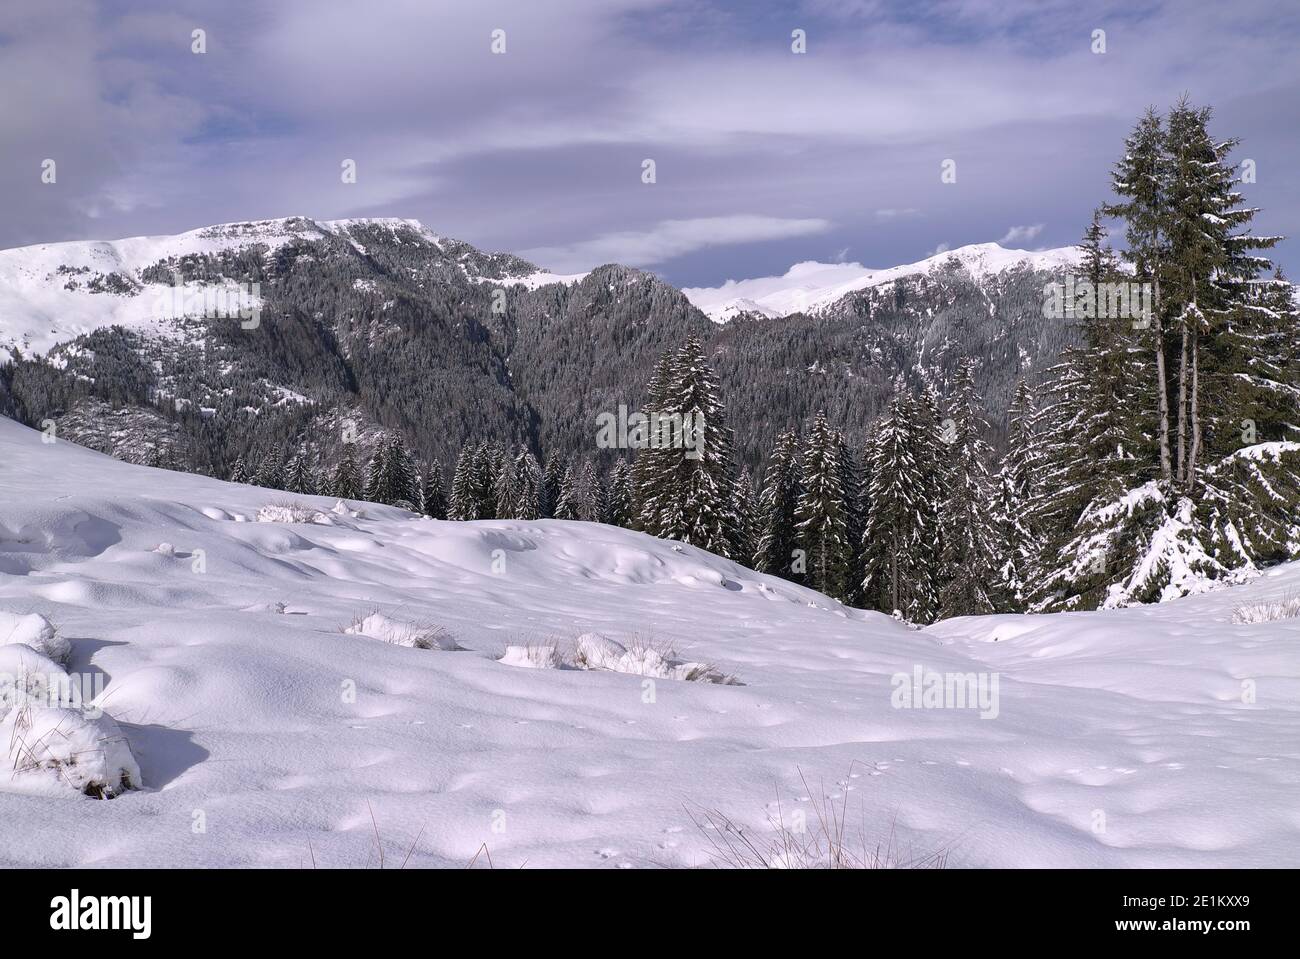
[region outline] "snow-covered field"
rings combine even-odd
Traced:
[[[1300,863],[1300,619],[1233,624],[1239,606],[1300,595],[1300,566],[1280,568],[1245,586],[1154,607],[1091,613],[954,620],[920,631],[679,545],[608,527],[556,521],[440,523],[388,508],[307,498],[120,463],[0,419],[0,608],[1,642],[35,645],[0,661],[55,662],[102,685],[100,730],[110,755],[14,764],[14,709],[0,724],[0,863],[9,866],[378,866],[381,846],[386,865],[465,866],[485,844],[495,867],[709,865],[711,843],[692,821],[714,809],[767,840],[778,797],[788,827],[825,796],[845,805],[851,832],[914,856],[946,851],[950,866],[1282,866]],[[893,676],[917,671],[974,675],[989,698],[975,708],[900,708]],[[137,763],[140,787],[100,801],[72,788],[70,773],[94,774],[93,760],[116,771]]]

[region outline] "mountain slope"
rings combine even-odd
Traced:
[[[333,500],[301,498],[301,523],[279,507],[284,494],[121,463],[0,419],[0,613],[45,616],[71,644],[70,672],[99,678],[101,703],[139,764],[141,786],[106,803],[85,797],[47,770],[0,776],[0,862],[8,866],[375,866],[377,827],[388,865],[465,866],[485,842],[497,867],[707,865],[710,845],[690,817],[715,808],[765,841],[778,796],[787,818],[821,794],[847,798],[848,819],[872,847],[894,834],[904,855],[946,851],[953,866],[1288,866],[1300,855],[1300,826],[1290,801],[1300,777],[1300,620],[1231,625],[1237,604],[1295,594],[1300,566],[1281,567],[1245,587],[1154,607],[1096,613],[956,619],[919,632],[693,549],[610,527],[556,521],[439,523],[385,507],[335,511]],[[558,641],[563,649],[591,631],[632,649],[641,640],[735,676],[744,686],[656,679],[603,669],[530,669],[498,661],[506,647]],[[999,677],[993,709],[895,708],[897,688],[917,670]],[[400,623],[446,627],[462,652],[390,644]],[[1245,680],[1257,686],[1257,701],[1242,701]]]
[[[597,414],[638,407],[646,378],[658,355],[693,334],[707,341],[719,373],[741,460],[752,468],[760,462],[778,431],[824,408],[859,442],[900,374],[935,384],[942,391],[962,351],[980,359],[980,381],[993,421],[1000,422],[1015,379],[1045,366],[1072,335],[1063,323],[1042,317],[1042,287],[1064,256],[1029,257],[987,246],[825,287],[814,313],[767,316],[753,311],[719,328],[680,291],[642,271],[610,264],[583,275],[557,277],[511,255],[484,253],[404,219],[321,221],[298,217],[211,227],[172,237],[47,245],[0,252],[0,340],[22,350],[0,370],[0,411],[34,427],[53,420],[68,438],[138,462],[170,465],[225,475],[238,457],[258,463],[301,449],[328,462],[337,456],[345,429],[359,433],[364,444],[381,429],[401,430],[420,457],[450,463],[466,440],[528,444],[544,455],[593,456]],[[112,437],[94,426],[109,408],[137,427]]]
[[[684,288],[683,293],[715,322],[725,322],[738,316],[753,314],[775,319],[795,313],[818,314],[853,293],[894,282],[903,278],[928,275],[937,270],[960,266],[978,280],[1015,269],[1050,272],[1077,266],[1082,255],[1078,247],[1069,247],[1043,251],[1007,250],[995,242],[969,245],[935,255],[918,262],[885,269],[869,269],[857,263],[828,264],[811,261],[795,264],[783,276],[726,281],[722,286],[713,288]]]

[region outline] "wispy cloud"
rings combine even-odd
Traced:
[[[1039,224],[1011,226],[998,242],[1003,245],[1028,242],[1034,239],[1043,231],[1045,224]]]
[[[0,88],[15,91],[0,109],[0,247],[29,242],[167,232],[234,219],[292,214],[409,216],[483,247],[552,256],[547,265],[634,258],[643,265],[672,261],[665,274],[684,285],[717,283],[721,276],[769,273],[846,246],[868,263],[916,260],[941,234],[957,245],[985,240],[1012,224],[1051,224],[1030,237],[1008,231],[1005,242],[1056,245],[1074,242],[1105,190],[1105,173],[1142,108],[1170,103],[1182,92],[1216,107],[1215,135],[1240,136],[1262,171],[1289,169],[1300,145],[1300,12],[1291,0],[1241,0],[1231,5],[1175,0],[1040,0],[810,0],[782,5],[726,0],[487,0],[450,4],[370,0],[362,17],[350,6],[299,0],[229,0],[194,16],[168,0],[46,0],[41,4],[0,4]],[[1247,198],[1264,209],[1261,231],[1288,233],[1300,215],[1300,199],[1285,176],[1261,176]],[[758,248],[703,224],[759,209],[774,222],[835,221],[830,226],[752,236],[777,241]],[[646,156],[658,162],[659,183],[650,190],[638,178]],[[58,185],[40,185],[38,163],[58,159]],[[191,54],[190,29],[207,28],[207,54]],[[957,183],[940,184],[939,163],[957,159]],[[357,183],[340,184],[340,161],[357,160]],[[1109,53],[1090,52],[1094,28],[1107,30]],[[808,53],[791,52],[789,32],[807,30]],[[506,30],[507,53],[491,53],[492,30]]]
[[[818,218],[796,219],[744,214],[736,215],[661,221],[648,230],[611,232],[592,239],[564,245],[541,247],[523,251],[523,257],[556,272],[567,273],[582,271],[605,263],[616,262],[634,266],[651,266],[710,247],[750,243],[805,236],[824,232],[832,227],[830,221]]]

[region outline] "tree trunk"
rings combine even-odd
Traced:
[[[896,545],[891,556],[891,605],[894,611],[900,609],[899,596],[898,567],[898,550]]]
[[[1161,316],[1159,279],[1157,270],[1153,275],[1153,310],[1156,344],[1155,348],[1157,373],[1159,424],[1158,430],[1162,478],[1168,482],[1172,477],[1169,441],[1169,418],[1167,380],[1164,350],[1163,329]]]
[[[1199,416],[1199,329],[1193,333],[1192,343],[1191,406],[1192,438],[1186,473],[1186,487],[1189,494],[1194,492],[1196,481],[1196,465],[1201,444],[1201,426]]]
[[[1189,331],[1185,311],[1181,322],[1182,330],[1179,371],[1178,414],[1178,428],[1175,478],[1177,482],[1183,482],[1185,478],[1187,431],[1187,399],[1189,352]]]

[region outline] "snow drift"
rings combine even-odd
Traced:
[[[1300,593],[1300,566],[1276,566],[1247,584],[1149,608],[951,620],[920,631],[696,550],[617,528],[563,521],[442,523],[387,507],[302,496],[307,512],[258,523],[275,492],[122,463],[0,420],[0,609],[16,637],[0,666],[96,678],[107,717],[56,707],[7,712],[2,743],[23,739],[27,752],[0,754],[0,863],[6,866],[305,866],[361,868],[411,852],[410,866],[466,866],[485,843],[496,865],[624,867],[709,865],[711,847],[688,810],[718,810],[738,826],[769,834],[778,806],[785,817],[826,797],[842,799],[867,838],[922,855],[942,850],[951,866],[1285,866],[1300,860],[1300,821],[1293,801],[1300,778],[1300,618],[1234,624],[1239,607],[1282,602]],[[935,676],[945,691],[997,674],[997,717],[921,694],[898,706],[899,684]],[[677,681],[626,657],[634,649],[675,650],[673,661],[707,664],[745,685]],[[587,668],[523,669],[511,664],[507,649],[576,651]],[[392,641],[408,625],[441,626],[465,651],[444,653]],[[49,647],[45,623],[69,644],[63,665]]]

